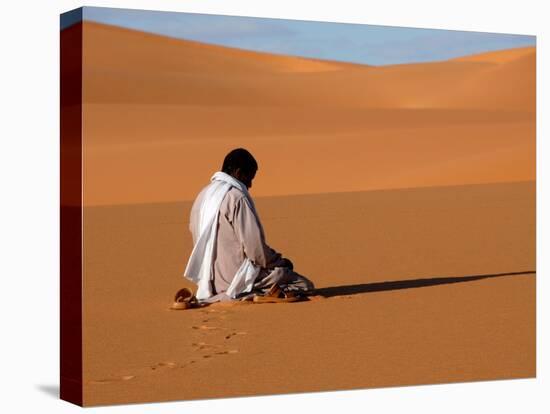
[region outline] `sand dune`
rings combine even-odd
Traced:
[[[85,101],[90,102],[112,102],[181,104],[240,105],[274,105],[297,106],[302,104],[333,107],[385,107],[390,108],[423,106],[423,99],[452,87],[452,83],[475,75],[488,65],[472,60],[376,67],[315,60],[253,52],[169,38],[93,23],[85,23],[85,73],[88,85],[85,89]],[[499,53],[500,62],[519,53],[514,50]],[[477,108],[475,100],[462,104],[462,108]],[[534,48],[523,51],[526,56],[534,55]],[[481,89],[477,92],[482,96],[485,90]],[[528,74],[520,71],[515,75]]]
[[[175,201],[194,198],[230,149],[243,145],[257,156],[261,169],[252,192],[258,196],[370,190],[375,189],[533,180],[535,176],[535,91],[535,48],[513,49],[443,62],[376,67],[258,53],[180,40],[94,23],[84,22],[84,69],[85,205]],[[61,36],[71,36],[70,27]]]
[[[492,108],[496,110],[525,110],[534,111],[536,100],[535,102],[536,81],[535,77],[536,69],[536,57],[533,49],[522,50],[522,54],[518,56],[514,53],[510,53],[514,58],[490,67],[471,77],[460,86],[460,90],[456,90],[449,98],[449,102],[454,106],[463,106],[474,100],[479,107]],[[503,56],[502,52],[499,57]]]
[[[84,25],[93,37],[84,40],[87,47],[101,42],[102,48],[93,47],[87,50],[87,69],[103,70],[108,68],[113,70],[130,72],[185,73],[196,74],[200,73],[234,75],[262,73],[317,72],[338,70],[353,65],[337,62],[332,62],[256,52],[233,48],[228,48],[187,40],[181,40],[93,22],[85,22]]]
[[[250,103],[257,105],[278,103],[293,106],[302,102],[314,105],[376,107],[407,107],[407,102],[434,92],[430,90],[443,86],[444,91],[451,86],[450,82],[474,76],[488,68],[509,66],[510,75],[534,77],[533,64],[536,50],[532,47],[506,50],[465,57],[442,62],[377,67],[253,52],[170,38],[89,22],[85,22],[85,73],[88,82],[85,98],[86,102],[154,102],[162,97],[161,103],[201,103],[201,96],[213,105],[220,105],[227,101],[235,104]],[[475,101],[463,102],[463,108],[478,108]],[[512,64],[519,59],[531,62],[521,67]],[[531,90],[518,90],[518,101],[522,102],[521,95]],[[235,96],[224,96],[231,90],[241,91]],[[396,89],[399,93],[390,99],[387,94]],[[485,93],[480,88],[478,97]],[[257,86],[259,90],[252,90],[251,86]]]
[[[509,62],[525,56],[530,56],[534,54],[534,47],[520,47],[518,48],[510,49],[487,52],[473,55],[465,56],[453,59],[455,61],[485,62],[497,64]]]
[[[132,202],[163,201],[171,196],[176,199],[192,199],[209,180],[214,170],[220,169],[224,155],[237,146],[248,148],[259,160],[260,168],[251,190],[254,196],[321,193],[339,191],[357,191],[435,185],[472,184],[476,183],[532,180],[535,176],[535,151],[533,146],[524,143],[525,135],[535,135],[534,127],[528,123],[514,123],[507,122],[485,125],[453,125],[413,128],[385,129],[335,134],[320,131],[318,134],[270,135],[259,138],[252,136],[191,139],[184,142],[172,141],[155,144],[145,142],[133,144],[131,149],[123,144],[112,147],[87,148],[86,152],[85,179],[87,185],[85,198],[100,204],[120,203],[125,200]]]

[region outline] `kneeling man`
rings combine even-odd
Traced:
[[[194,247],[183,275],[198,285],[196,296],[199,301],[209,303],[219,301],[252,299],[262,301],[292,300],[312,293],[314,286],[310,280],[294,271],[292,262],[266,244],[264,231],[249,192],[258,167],[256,160],[247,150],[240,148],[232,151],[225,157],[221,171],[216,172],[211,179],[211,183],[200,192],[192,207],[189,226],[193,237]]]

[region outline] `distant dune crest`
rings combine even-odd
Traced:
[[[536,50],[531,47],[492,52],[438,62],[381,66],[372,66],[261,53],[182,40],[96,23],[84,22],[84,71],[85,203],[90,205],[171,201],[193,199],[229,150],[236,147],[247,147],[258,159],[262,168],[252,190],[255,196],[274,196],[500,182],[535,180],[535,82]],[[72,36],[74,32],[69,27],[60,35]]]
[[[505,63],[513,61],[523,57],[535,55],[535,47],[520,47],[522,48],[517,48],[495,51],[466,56],[453,59],[455,61],[472,61],[492,63]]]
[[[91,102],[154,102],[210,105],[252,103],[262,105],[277,105],[286,104],[338,106],[347,105],[374,108],[441,108],[534,110],[534,84],[535,48],[529,47],[479,54],[441,62],[383,66],[379,67],[261,53],[176,39],[85,21],[86,35],[85,73],[88,79],[85,100]],[[498,68],[488,68],[480,63],[499,64]],[[195,93],[202,95],[194,100],[193,91],[200,87]],[[318,74],[307,79],[301,74]],[[241,96],[244,90],[251,100]],[[136,84],[141,85],[137,91],[131,86]],[[496,71],[498,79],[494,80],[492,71]],[[518,80],[522,87],[512,87]],[[211,79],[215,75],[223,75],[223,78]],[[227,91],[236,91],[229,96]],[[209,100],[203,99],[207,93]]]

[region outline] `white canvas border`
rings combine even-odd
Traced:
[[[32,410],[63,413],[79,409],[55,398],[59,368],[58,155],[59,119],[58,99],[59,99],[58,60],[59,13],[84,5],[77,1],[44,1],[2,3],[2,92],[1,100],[0,181],[2,189],[1,264],[4,297],[1,302],[3,329],[2,404],[7,413]],[[435,0],[361,2],[340,0],[336,2],[234,0],[161,1],[146,0],[93,1],[87,5],[537,35],[538,85],[537,165],[537,279],[538,329],[537,379],[92,408],[86,411],[143,412],[148,410],[163,413],[185,410],[186,413],[222,410],[226,413],[260,410],[264,412],[315,410],[325,413],[343,410],[438,413],[499,412],[542,412],[548,405],[548,260],[541,252],[548,248],[548,220],[541,212],[548,211],[548,168],[542,160],[548,159],[548,33],[544,3],[536,0],[510,2],[462,0],[441,2]]]

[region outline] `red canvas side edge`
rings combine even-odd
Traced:
[[[82,156],[82,23],[78,23],[61,31],[60,38],[60,72],[61,76],[60,107],[60,346],[60,399],[82,406],[83,402],[82,306]]]

